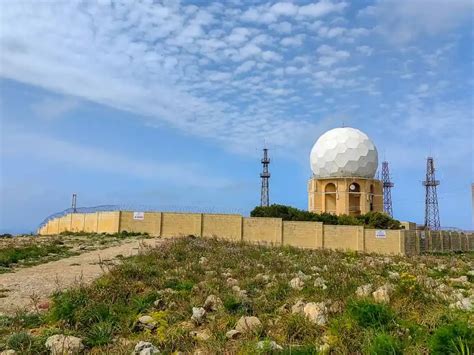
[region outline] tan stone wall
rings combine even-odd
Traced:
[[[84,216],[84,231],[86,232],[93,233],[97,233],[98,231],[98,212],[93,212],[95,213],[85,213]]]
[[[281,244],[282,238],[282,219],[278,218],[243,218],[243,240],[251,242],[258,243]]]
[[[323,230],[323,224],[320,222],[304,222],[300,221],[296,222],[290,221],[283,221],[283,245],[288,245],[296,247],[307,248],[322,248]]]
[[[212,214],[202,214],[202,237],[213,237],[231,240],[236,241],[242,241],[242,222],[243,217],[240,215]]]
[[[79,213],[73,213],[75,214],[71,214],[71,225],[70,230],[74,232],[77,232],[84,231],[84,226],[85,214]]]
[[[130,211],[122,211],[120,221],[120,231],[134,232],[139,233],[147,233],[152,236],[159,236],[161,231],[161,212],[144,212],[144,216],[143,220],[138,219],[134,219],[134,212]]]
[[[323,238],[323,246],[325,249],[342,250],[358,250],[359,246],[359,241],[360,237],[359,233],[360,229],[358,226],[340,226],[324,225],[323,228],[324,233]]]
[[[239,215],[211,214],[146,212],[143,220],[133,220],[133,212],[129,211],[113,212],[79,213],[71,214],[51,220],[38,231],[41,235],[54,235],[64,231],[84,231],[94,233],[115,233],[122,231],[148,233],[153,236],[173,237],[191,235],[207,237],[216,237],[236,241],[242,240],[256,243],[281,244],[304,248],[319,248],[349,250],[387,254],[397,254],[402,253],[410,255],[426,252],[433,252],[469,250],[474,250],[474,235],[454,232],[426,232],[410,230],[386,230],[384,238],[376,238],[376,229],[365,229],[361,226],[336,226],[324,225],[318,222],[301,222],[283,221],[278,218],[244,218]],[[423,243],[422,232],[426,237]]]
[[[120,216],[121,212],[117,211],[113,211],[109,212],[98,212],[98,229],[97,229],[99,233],[107,233],[111,234],[118,233],[119,231]]]
[[[162,224],[161,237],[189,236],[187,235],[201,236],[201,219],[202,215],[194,213],[178,213],[162,212]]]
[[[376,238],[376,229],[365,229],[365,251],[369,253],[398,254],[403,253],[405,249],[404,250],[405,242],[404,231],[398,230],[385,230],[385,238]]]
[[[71,214],[68,214],[68,215],[60,217],[59,220],[58,233],[60,233],[66,231],[70,231],[71,229]]]

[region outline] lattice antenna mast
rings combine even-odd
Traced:
[[[440,223],[438,202],[437,193],[437,187],[441,182],[435,178],[435,173],[434,162],[432,157],[428,157],[427,162],[426,177],[424,182],[423,180],[423,187],[424,185],[426,190],[425,197],[425,218],[424,225],[426,229],[435,230],[440,230]]]
[[[260,206],[265,207],[269,206],[269,180],[270,176],[269,169],[270,160],[268,157],[268,149],[264,147],[263,152],[263,157],[261,161],[263,168],[261,175],[260,173],[261,181],[261,197]]]
[[[394,187],[394,183],[390,181],[390,174],[388,161],[383,161],[382,164],[382,172],[383,194],[383,204],[384,212],[388,214],[389,216],[393,217],[393,211],[391,193],[391,188]]]
[[[72,198],[72,208],[74,213],[78,212],[77,211],[77,194],[75,193],[73,193]]]

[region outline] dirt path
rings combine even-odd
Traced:
[[[80,280],[85,283],[89,283],[103,274],[103,270],[99,264],[100,261],[118,262],[117,256],[121,255],[125,257],[137,254],[142,247],[147,246],[156,246],[164,242],[159,239],[142,239],[124,243],[121,245],[93,251],[67,258],[27,268],[23,268],[11,273],[0,274],[0,293],[4,296],[0,298],[0,314],[13,314],[19,309],[34,309],[33,304],[32,297],[43,302],[46,298],[59,289],[66,289],[74,285]]]

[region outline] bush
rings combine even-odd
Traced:
[[[432,354],[468,354],[474,350],[474,329],[464,322],[459,321],[442,326],[435,331],[430,340],[430,347]]]
[[[87,333],[86,344],[90,346],[99,346],[108,344],[112,342],[114,329],[113,324],[109,322],[98,322],[100,323],[93,324],[90,328]]]
[[[395,319],[394,314],[388,306],[381,304],[377,304],[367,300],[361,300],[357,301],[353,301],[349,303],[348,308],[349,313],[354,320],[362,327],[367,328],[384,329],[390,327]]]
[[[274,204],[265,208],[260,206],[254,208],[250,213],[251,217],[266,217],[281,218],[286,221],[308,221],[323,222],[324,224],[337,225],[363,225],[371,228],[386,229],[400,229],[401,227],[400,222],[381,212],[369,212],[366,214],[357,216],[341,215],[337,216],[329,213],[321,213],[319,214],[302,210],[289,206]]]
[[[33,338],[29,333],[25,332],[18,332],[20,333],[15,333],[11,335],[8,339],[7,344],[8,348],[18,351],[23,351],[23,352],[31,348],[31,347],[33,343]]]
[[[379,333],[374,337],[369,346],[367,350],[367,354],[372,354],[376,355],[380,354],[389,355],[397,355],[402,354],[402,347],[400,343],[397,339],[390,335],[385,333]]]

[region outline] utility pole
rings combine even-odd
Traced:
[[[389,166],[388,161],[383,161],[382,164],[382,172],[383,194],[383,206],[384,212],[388,214],[389,216],[393,217],[393,211],[391,193],[391,188],[394,187],[394,183],[390,181],[390,177]]]
[[[427,160],[426,173],[426,177],[424,182],[423,180],[423,186],[425,186],[425,218],[424,225],[425,229],[434,230],[440,230],[440,223],[438,202],[437,193],[437,187],[441,182],[435,178],[435,173],[434,162],[432,157],[428,157]]]
[[[269,180],[270,176],[269,169],[270,160],[268,157],[268,149],[264,147],[263,152],[264,152],[263,157],[261,161],[263,168],[261,175],[260,173],[261,181],[261,197],[260,206],[265,207],[269,206]]]

